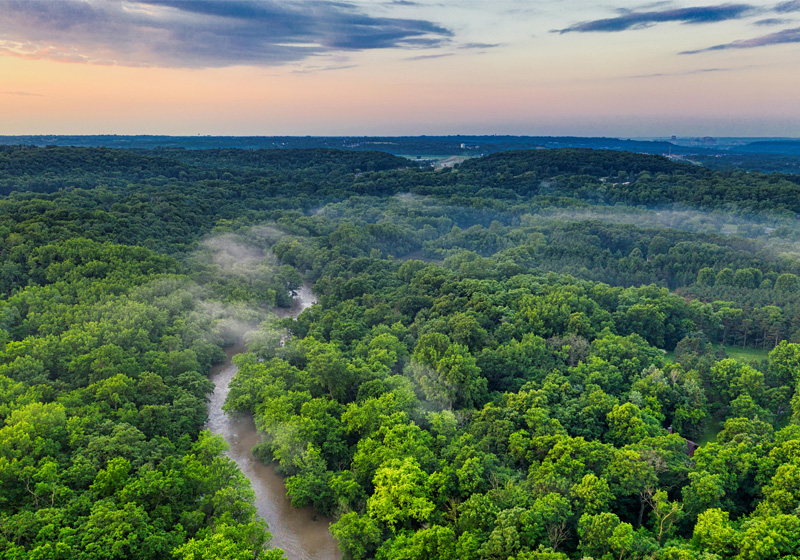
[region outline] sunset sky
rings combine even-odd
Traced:
[[[618,136],[800,136],[800,0],[738,3],[599,1],[591,0],[388,0],[384,1],[140,0],[0,0],[0,134],[348,135],[499,134]]]

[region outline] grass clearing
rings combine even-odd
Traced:
[[[724,426],[724,422],[717,421],[713,420],[709,420],[708,424],[707,424],[703,434],[700,439],[697,443],[701,446],[716,441],[717,436]]]
[[[767,349],[745,348],[738,347],[738,346],[727,345],[723,347],[728,357],[741,361],[746,362],[766,360],[770,351]]]
[[[741,362],[749,362],[766,360],[771,349],[743,348],[731,345],[725,345],[724,348],[727,357],[735,359]],[[674,351],[668,351],[664,353],[665,362],[674,363],[676,362]]]

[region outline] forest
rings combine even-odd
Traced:
[[[647,154],[574,148],[505,151],[438,170],[384,152],[331,150],[185,150],[2,146],[0,158],[0,557],[11,559],[278,559],[284,556],[257,515],[249,482],[225,452],[225,442],[205,429],[210,367],[225,360],[224,348],[243,340],[248,351],[234,357],[238,370],[225,407],[232,413],[252,414],[263,439],[252,451],[262,461],[276,463],[292,502],[333,518],[330,529],[346,559],[688,560],[800,558],[800,175],[706,168]],[[293,291],[309,281],[318,302],[294,319],[277,319],[270,311],[291,305]]]
[[[477,135],[377,137],[357,136],[322,137],[312,136],[174,136],[152,135],[36,135],[6,136],[0,135],[0,145],[23,145],[45,147],[102,147],[153,153],[162,150],[202,150],[237,149],[249,151],[300,149],[334,149],[352,151],[381,151],[422,161],[438,156],[481,156],[514,150],[577,148],[626,151],[647,154],[667,154],[681,160],[720,170],[746,170],[770,173],[800,173],[800,141],[788,139],[689,138],[633,139],[599,137]]]

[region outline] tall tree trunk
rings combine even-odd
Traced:
[[[645,501],[641,492],[639,494],[640,504],[640,508],[639,512],[637,525],[637,529],[641,527],[643,522],[643,518],[645,507]]]

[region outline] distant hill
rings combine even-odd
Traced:
[[[741,147],[738,151],[752,153],[790,154],[795,154],[800,155],[800,140],[783,140],[779,141],[761,141],[753,142]]]
[[[313,148],[328,148],[361,151],[377,150],[404,156],[456,155],[480,155],[518,149],[578,147],[597,149],[626,150],[636,152],[659,154],[684,149],[663,141],[629,140],[614,138],[491,135],[487,136],[414,136],[392,137],[303,137],[169,136],[147,136],[89,135],[85,136],[32,135],[28,136],[0,136],[0,144],[46,146],[103,147],[130,149],[179,148],[190,150],[220,148],[262,149]]]
[[[464,162],[460,168],[467,170],[483,171],[491,174],[508,171],[513,175],[520,175],[527,172],[537,172],[540,176],[573,175],[589,175],[595,177],[608,177],[622,171],[633,174],[643,171],[654,173],[672,173],[677,170],[696,171],[701,169],[688,164],[673,162],[662,156],[605,150],[577,149],[569,149],[524,151],[510,151]]]
[[[180,151],[218,150],[236,150],[334,149],[355,152],[380,152],[422,161],[453,156],[476,157],[517,150],[575,148],[634,152],[640,154],[663,155],[721,170],[737,169],[796,174],[800,173],[800,140],[774,139],[709,139],[706,143],[695,142],[689,143],[679,140],[672,142],[659,139],[624,139],[608,137],[480,135],[426,136],[336,136],[326,137],[304,136],[221,136],[105,135],[19,135],[15,136],[0,136],[0,145],[22,145],[42,147],[101,147],[140,151],[151,150],[177,158]],[[264,156],[258,156],[258,162],[243,153],[236,156],[235,167],[270,165]],[[182,161],[196,159],[189,155],[179,156]]]

